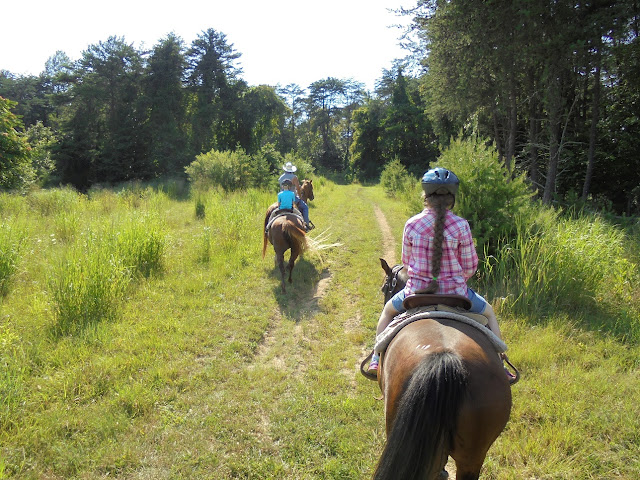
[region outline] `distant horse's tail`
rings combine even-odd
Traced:
[[[266,232],[266,230],[263,235],[264,236],[263,247],[262,255],[263,259],[265,257],[268,241],[268,236]]]
[[[284,225],[283,229],[285,234],[288,235],[292,242],[296,242],[301,251],[304,251],[307,247],[307,243],[306,232],[298,225],[292,221],[287,220]]]
[[[467,386],[467,372],[457,354],[445,351],[426,356],[415,370],[408,382],[399,404],[396,417],[374,475],[374,480],[388,480],[393,479],[414,480],[427,478],[428,474],[434,476],[446,460],[446,452],[452,444],[457,425],[457,419]]]

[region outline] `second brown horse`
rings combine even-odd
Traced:
[[[285,279],[285,268],[284,255],[287,250],[291,250],[288,266],[289,273],[288,282],[292,284],[292,272],[297,258],[307,247],[306,233],[303,219],[294,213],[279,216],[273,221],[268,231],[266,229],[271,213],[277,208],[277,204],[273,204],[269,208],[266,213],[264,225],[265,229],[262,254],[264,258],[266,252],[268,241],[273,245],[275,253],[275,263],[279,268],[281,275],[281,284],[282,292],[286,294]]]

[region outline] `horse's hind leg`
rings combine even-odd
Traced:
[[[279,268],[281,275],[281,284],[282,292],[286,294],[285,281],[285,271],[284,252],[280,252],[282,253],[276,253],[276,263]]]
[[[288,279],[289,283],[292,283],[292,273],[295,263],[295,261],[299,255],[300,251],[299,246],[298,248],[295,244],[291,249],[291,255],[288,263],[289,273],[289,277]]]

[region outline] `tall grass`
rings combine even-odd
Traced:
[[[117,230],[111,234],[115,236],[115,246],[117,255],[122,259],[122,263],[135,275],[141,275],[148,278],[151,274],[161,272],[163,267],[163,260],[166,248],[166,233],[157,215],[147,213],[130,216]]]
[[[17,270],[20,257],[20,252],[22,243],[25,236],[24,232],[19,225],[16,224],[14,219],[9,221],[0,223],[0,299],[8,293],[11,280]]]
[[[197,237],[195,255],[198,262],[207,263],[212,259],[225,260],[231,263],[239,259],[241,264],[247,252],[254,249],[248,245],[255,245],[255,237],[254,224],[256,215],[266,211],[267,207],[275,200],[275,194],[253,189],[229,193],[217,189],[195,192],[195,207],[196,217],[202,219],[202,228]]]
[[[544,316],[564,311],[576,317],[586,317],[593,328],[606,328],[635,341],[640,341],[638,285],[640,279],[637,264],[627,259],[627,238],[622,230],[595,216],[565,217],[550,209],[540,208],[536,219],[526,215],[516,218],[516,234],[514,238],[501,240],[495,256],[486,255],[484,265],[485,287],[496,295],[507,298],[503,306],[520,315],[529,314]]]
[[[79,333],[103,320],[113,319],[117,314],[121,299],[128,286],[137,276],[146,277],[162,271],[167,239],[166,234],[156,214],[134,212],[125,216],[124,220],[96,222],[80,233],[75,243],[68,248],[53,269],[48,283],[52,301],[56,333],[61,334]]]
[[[308,236],[342,246],[323,250],[321,259],[306,254],[296,263],[292,287],[283,295],[272,258],[261,258],[263,217],[276,194],[270,191],[200,192],[205,217],[195,217],[196,192],[188,199],[171,199],[159,189],[104,190],[67,204],[77,221],[66,239],[58,238],[61,207],[26,208],[28,197],[0,198],[12,210],[1,215],[19,215],[25,227],[18,273],[0,308],[0,478],[30,479],[41,478],[206,478],[369,479],[384,442],[384,408],[377,385],[358,374],[358,365],[373,341],[381,305],[379,256],[385,248],[373,205],[384,211],[398,248],[407,206],[385,195],[381,186],[341,185],[319,178],[311,208],[317,228]],[[584,218],[567,218],[551,210],[541,210],[537,216],[517,224],[521,235],[502,245],[479,279],[482,293],[491,287],[490,298],[507,297],[500,321],[511,355],[524,376],[513,389],[514,405],[510,422],[487,456],[482,478],[500,480],[518,478],[635,479],[640,468],[637,417],[638,346],[597,322],[626,322],[620,304],[633,316],[638,282],[634,275],[636,254],[614,226]],[[604,247],[626,261],[613,268],[604,254],[582,267],[572,264]],[[523,288],[522,271],[529,287],[542,293],[515,301]],[[58,304],[54,292],[58,284],[74,293]],[[551,288],[536,284],[539,269],[557,286]],[[67,323],[58,324],[57,308],[69,304]],[[564,280],[591,293],[585,295],[561,288]],[[110,276],[120,283],[116,294],[101,280]],[[537,309],[547,313],[544,323],[531,320]],[[79,294],[92,288],[98,300]],[[572,300],[554,301],[555,291]],[[97,317],[81,315],[93,307]],[[157,265],[144,277],[145,265]]]
[[[55,320],[55,333],[64,335],[81,333],[88,327],[101,321],[113,319],[117,313],[119,304],[131,278],[131,269],[127,267],[112,242],[103,242],[98,232],[86,230],[78,244],[71,248],[54,269],[49,282]]]

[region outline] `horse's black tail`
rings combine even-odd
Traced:
[[[434,475],[446,460],[446,453],[452,444],[456,429],[458,415],[465,395],[467,383],[467,373],[458,355],[445,351],[426,356],[409,379],[399,404],[396,417],[374,475],[374,480],[388,480],[393,479],[414,480],[427,478],[427,474]]]

